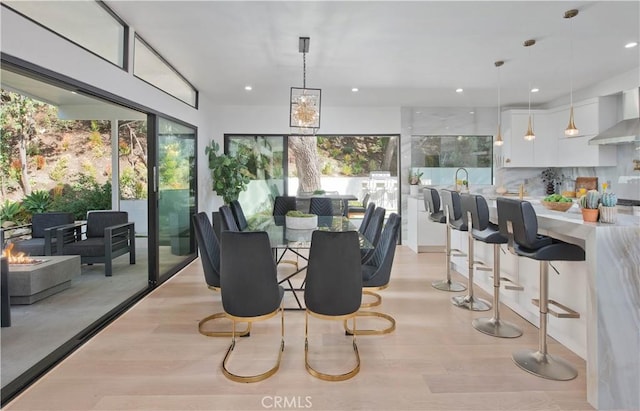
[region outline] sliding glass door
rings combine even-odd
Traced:
[[[155,184],[157,184],[158,266],[158,272],[160,277],[173,273],[177,267],[190,260],[195,256],[195,240],[191,221],[191,217],[196,211],[197,200],[196,195],[196,132],[194,128],[160,117],[157,123],[157,165],[155,169]]]

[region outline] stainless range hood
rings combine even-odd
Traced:
[[[605,130],[589,141],[589,145],[611,144],[632,143],[640,143],[640,99],[640,88],[634,88],[634,89],[623,92],[622,100],[623,104],[623,120],[615,125]]]

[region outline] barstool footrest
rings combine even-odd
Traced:
[[[579,313],[564,305],[554,300],[548,300],[548,305],[558,307],[565,312],[559,312],[552,309],[548,307],[548,313],[558,318],[580,318],[580,313]],[[532,299],[532,303],[539,308],[539,299]]]
[[[514,282],[514,281],[507,277],[502,277],[501,275],[500,280],[501,286],[503,286],[505,290],[518,291],[523,291],[524,287],[523,286],[519,284]],[[493,276],[489,276],[490,279],[493,279]]]
[[[477,260],[473,261],[473,263],[474,267],[479,271],[485,271],[489,272],[493,271],[493,268],[486,265],[486,263],[480,260]]]
[[[465,257],[468,255],[459,249],[451,249],[451,256],[456,257]]]

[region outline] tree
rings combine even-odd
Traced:
[[[1,115],[3,127],[2,139],[3,143],[8,142],[13,146],[18,145],[18,150],[20,166],[20,182],[25,196],[31,194],[31,189],[28,172],[27,164],[27,148],[32,137],[35,133],[35,127],[36,123],[35,116],[39,106],[43,104],[22,95],[8,91],[2,90],[1,95],[2,106]],[[3,152],[3,162],[4,160],[5,152]]]
[[[291,136],[289,139],[289,147],[293,152],[295,159],[297,173],[299,180],[298,192],[312,192],[321,189],[320,170],[319,159],[317,149],[317,140],[316,136]]]

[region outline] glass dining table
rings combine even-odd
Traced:
[[[268,234],[276,263],[281,263],[286,252],[290,252],[296,255],[300,261],[308,261],[308,251],[311,247],[312,233],[317,230],[338,232],[345,231],[358,231],[357,227],[346,217],[340,216],[318,216],[318,227],[311,229],[292,229],[286,227],[286,220],[284,216],[258,216],[249,220],[249,225],[244,231],[264,231]],[[298,267],[292,273],[288,273],[285,277],[279,280],[279,284],[286,284],[285,291],[291,292],[296,302],[296,307],[285,307],[285,310],[302,310],[304,307],[297,292],[304,292],[304,278],[300,286],[294,287],[292,283],[293,278],[306,271],[306,264]],[[360,248],[364,250],[371,249],[373,245],[359,232]]]

